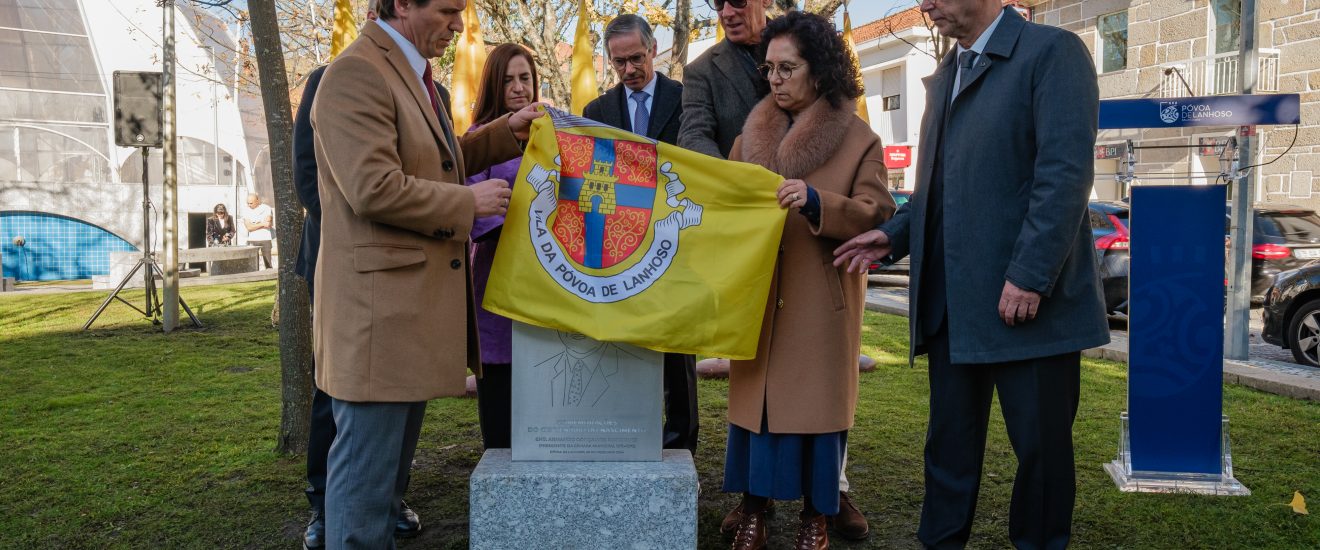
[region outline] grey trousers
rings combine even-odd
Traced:
[[[333,399],[332,406],[337,433],[329,451],[325,504],[326,510],[326,539],[328,549],[395,549],[393,534],[425,411],[426,402],[404,403],[356,403]]]

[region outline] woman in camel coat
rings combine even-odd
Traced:
[[[855,113],[855,100],[861,93],[856,72],[832,24],[819,16],[794,12],[769,24],[762,37],[767,59],[761,70],[771,84],[771,93],[753,109],[729,158],[761,165],[787,178],[777,190],[781,206],[790,209],[784,228],[776,273],[767,302],[756,359],[731,364],[729,406],[730,431],[723,490],[743,493],[742,518],[736,530],[734,548],[761,549],[766,539],[765,507],[768,499],[789,500],[804,498],[798,548],[826,548],[825,516],[838,513],[838,482],[847,432],[852,426],[857,394],[861,323],[865,302],[865,276],[833,267],[833,249],[892,216],[896,205],[887,191],[881,141]]]

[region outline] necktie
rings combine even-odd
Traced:
[[[978,54],[974,51],[970,50],[966,50],[959,54],[959,65],[964,70],[971,69]]]
[[[645,136],[648,130],[649,120],[649,113],[646,107],[646,102],[651,95],[644,91],[636,91],[631,94],[631,98],[637,103],[633,116],[633,132],[637,134]]]
[[[438,94],[435,87],[431,63],[428,61],[423,73],[423,83],[434,111],[440,124],[446,143],[451,151],[457,152],[457,146],[454,140],[453,132],[449,122],[443,112],[441,108]]]
[[[963,74],[972,68],[975,61],[978,55],[975,51],[969,50],[961,52],[958,56],[958,72],[956,80],[956,85],[953,89],[950,95],[950,103],[956,98],[966,84],[966,82],[963,78]]]
[[[426,90],[432,106],[438,119],[442,117],[440,108],[438,95],[434,87],[434,82],[432,69],[432,65],[428,62],[425,68],[422,76],[424,87]]]

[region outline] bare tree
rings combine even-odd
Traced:
[[[670,59],[669,77],[680,82],[683,78],[688,48],[694,29],[694,22],[691,13],[691,0],[678,0],[674,20],[672,25],[673,37]]]
[[[293,251],[302,238],[303,212],[295,192],[293,179],[292,138],[293,120],[285,58],[277,16],[276,0],[249,0],[251,29],[270,144],[271,166],[275,192],[277,240]],[[281,368],[282,411],[276,452],[299,454],[305,452],[308,439],[312,391],[310,310],[305,282],[293,272],[296,254],[279,254],[278,304],[280,313],[279,345]]]
[[[900,10],[896,7],[890,10],[883,21],[886,32],[891,36],[907,44],[915,49],[933,57],[939,64],[951,49],[953,41],[939,33],[938,29],[924,12],[920,12],[921,22],[927,31],[931,45],[930,52],[898,35],[900,29],[896,28],[894,15],[914,8],[910,7]]]
[[[572,46],[563,40],[569,24],[577,14],[577,2],[566,0],[526,0],[514,2],[503,0],[476,0],[478,8],[484,17],[483,31],[488,33],[487,40],[496,43],[513,42],[527,47],[537,64],[542,81],[547,88],[542,95],[558,105],[567,105],[569,97],[568,72],[565,67]]]

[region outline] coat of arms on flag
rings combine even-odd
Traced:
[[[549,108],[549,116],[537,119],[513,192],[484,303],[486,309],[523,322],[586,335],[598,340],[625,342],[660,351],[715,354],[735,358],[753,356],[785,214],[774,198],[780,177],[754,165],[717,160]]]

